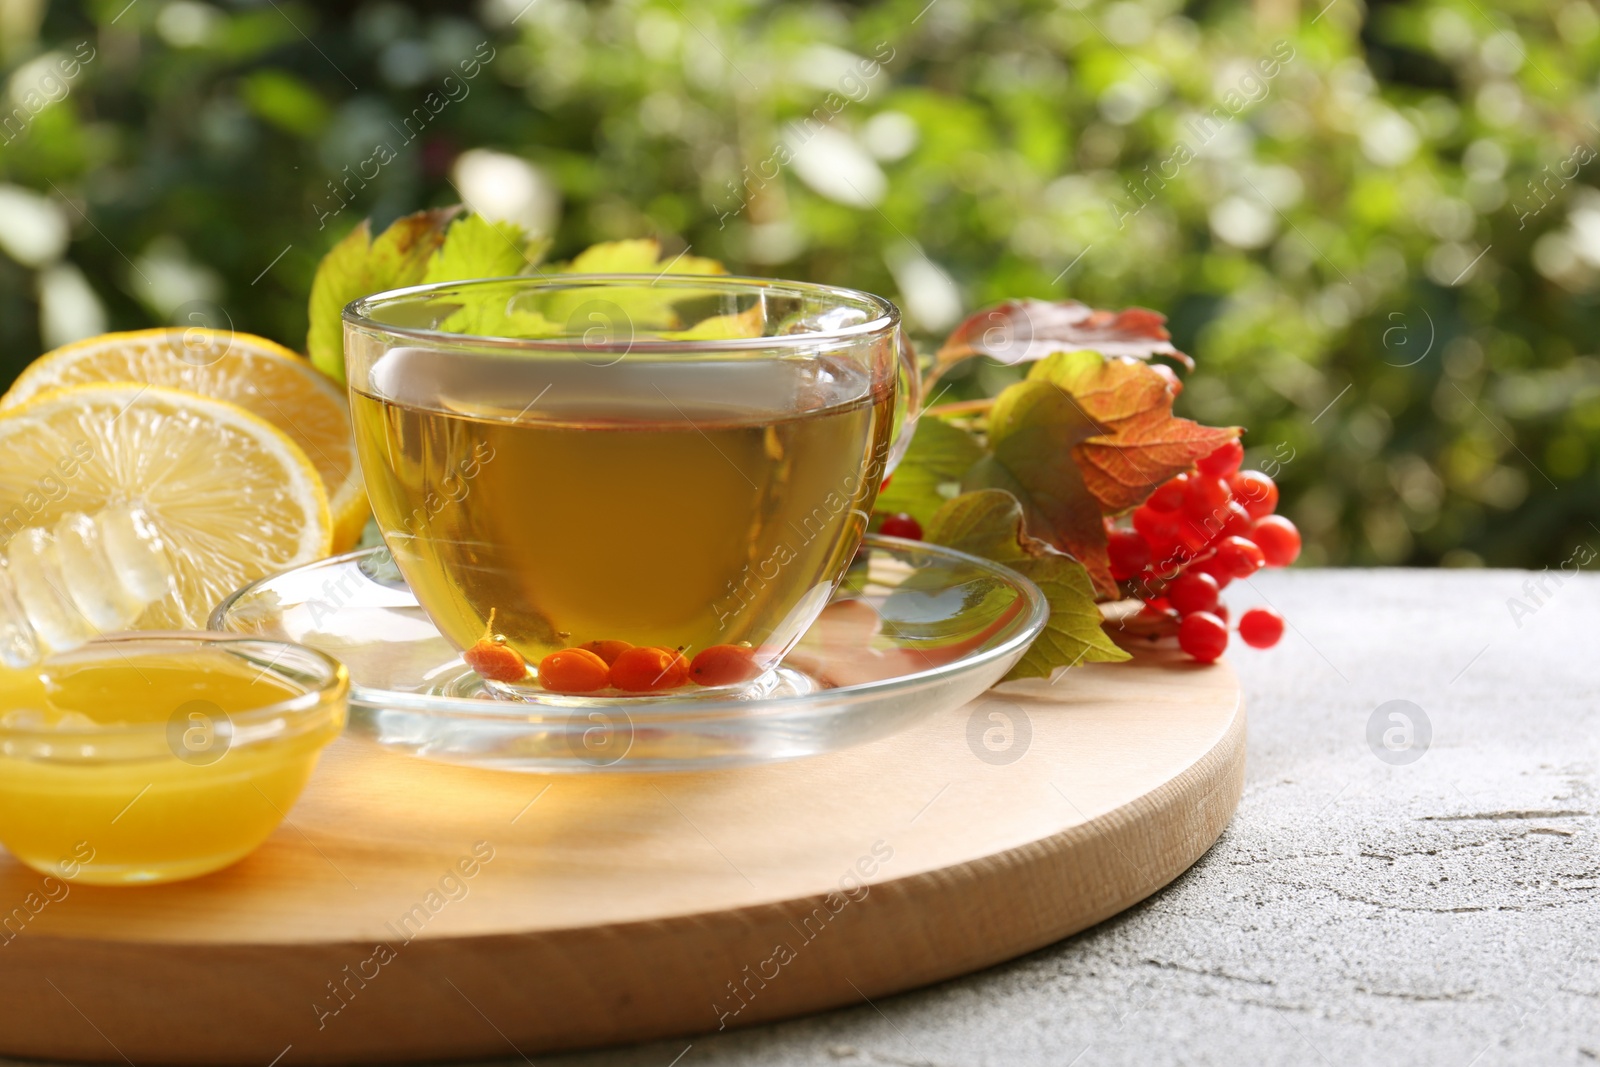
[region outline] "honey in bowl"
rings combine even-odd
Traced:
[[[359,451],[377,521],[412,591],[446,637],[465,650],[491,633],[531,664],[559,650],[608,641],[694,653],[715,646],[747,646],[757,659],[775,663],[823,605],[864,533],[888,449],[893,396],[845,360],[625,360],[595,367],[582,361],[393,348],[374,361],[365,388],[351,391]]]
[[[232,864],[261,845],[297,800],[323,748],[344,726],[347,679],[342,666],[317,652],[278,642],[186,635],[132,635],[96,641],[30,671],[6,670],[0,677],[0,841],[16,858],[38,871],[86,884],[145,884],[194,877]]]

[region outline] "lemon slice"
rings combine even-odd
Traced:
[[[284,431],[306,453],[323,479],[334,521],[334,552],[343,552],[355,546],[370,512],[355,451],[345,390],[286,347],[257,336],[223,330],[172,327],[100,335],[59,348],[32,362],[0,400],[0,410],[23,402],[45,391],[80,384],[126,381],[178,388],[239,405]]]
[[[98,514],[115,505],[137,506],[165,543],[173,574],[172,592],[145,610],[136,628],[202,628],[212,610],[228,593],[259,577],[325,557],[331,549],[332,523],[322,479],[304,452],[279,429],[236,405],[169,388],[124,382],[77,386],[50,391],[0,413],[0,545],[27,528],[51,527],[70,513]]]

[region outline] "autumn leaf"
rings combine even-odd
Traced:
[[[396,220],[373,241],[368,259],[368,268],[374,278],[385,282],[395,278],[400,286],[420,283],[433,256],[446,242],[451,223],[462,210],[459,206],[417,212]]]
[[[322,259],[314,277],[308,306],[309,322],[307,349],[313,365],[337,380],[344,380],[342,309],[351,301],[387,290],[417,284],[422,280],[429,260],[443,242],[446,228],[461,208],[455,207],[420,212],[398,220],[373,241],[368,220],[363,220]]]
[[[1008,365],[1039,360],[1056,353],[1090,350],[1103,354],[1147,360],[1154,355],[1166,355],[1193,368],[1191,359],[1172,345],[1163,314],[1136,307],[1117,312],[1093,309],[1077,301],[1015,300],[975,313],[955,328],[938,352],[930,382],[956,363],[973,356],[983,356]]]
[[[1050,604],[1047,625],[1005,679],[1048,677],[1057,669],[1085,662],[1115,662],[1130,658],[1104,631],[1093,585],[1084,566],[1031,535],[1026,531],[1024,509],[1009,492],[991,489],[966,493],[946,503],[931,520],[925,533],[927,540],[1002,563],[1035,582]]]
[[[1106,514],[1118,514],[1142,503],[1157,486],[1195,463],[1241,433],[1238,427],[1209,428],[1172,414],[1173,395],[1167,379],[1147,364],[1127,359],[1105,358],[1093,351],[1054,354],[1030,368],[1029,382],[1050,382],[1069,394],[1082,412],[1104,426],[1106,431],[1084,439],[1073,447],[1073,456],[1088,490]]]
[[[1109,565],[1102,515],[1120,513],[1140,504],[1155,487],[1238,435],[1238,428],[1209,428],[1173,415],[1170,380],[1147,363],[1082,351],[1056,354],[1036,363],[1025,381],[1007,388],[988,404],[986,441],[940,419],[926,419],[878,506],[880,511],[907,511],[924,524],[948,497],[952,482],[966,489],[994,488],[1010,492],[1021,502],[1030,532],[1083,562],[1101,596],[1118,596]]]
[[[1025,381],[1008,387],[999,394],[991,411],[988,428],[989,454],[973,466],[962,481],[965,489],[1003,489],[1015,496],[1022,506],[1030,534],[1077,558],[1086,567],[1096,589],[1108,598],[1117,594],[1106,551],[1106,537],[1100,506],[1088,489],[1074,453],[1080,443],[1103,434],[1106,428],[1092,418],[1061,388],[1049,381]]]

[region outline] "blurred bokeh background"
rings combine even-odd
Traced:
[[[0,383],[46,348],[105,329],[216,319],[302,347],[310,278],[320,255],[355,222],[459,201],[550,235],[555,259],[597,240],[650,235],[745,271],[861,287],[895,297],[930,345],[964,314],[1005,297],[1075,297],[1099,306],[1147,305],[1168,313],[1178,345],[1198,359],[1179,410],[1206,421],[1248,426],[1249,461],[1279,478],[1287,512],[1306,532],[1305,563],[1558,566],[1585,542],[1600,547],[1600,360],[1595,356],[1599,275],[1600,16],[1587,0],[1404,3],[930,0],[489,0],[483,4],[0,0]],[[992,387],[1003,369],[973,363],[946,399]]]

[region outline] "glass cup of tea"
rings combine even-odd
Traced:
[[[826,605],[857,551],[881,484],[910,439],[919,401],[917,368],[894,304],[867,293],[795,282],[726,276],[572,275],[475,280],[402,289],[354,301],[344,312],[346,366],[360,460],[377,525],[420,606],[497,693],[535,700],[590,695],[752,694]],[[539,666],[550,654],[571,649],[592,652],[610,667],[598,689],[593,661],[579,655],[541,682]],[[640,666],[661,665],[653,685],[640,687]],[[669,654],[653,662],[644,652],[617,659],[628,646]]]

